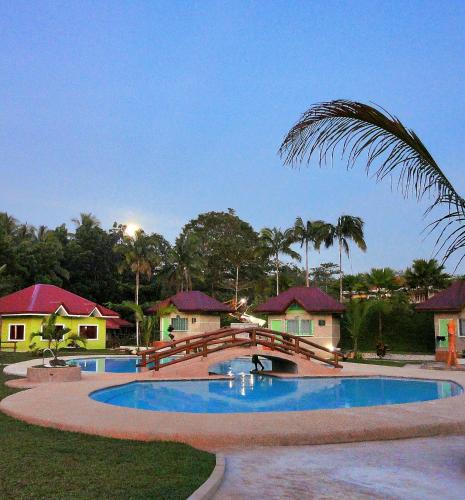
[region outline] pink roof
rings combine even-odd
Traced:
[[[263,304],[259,305],[255,310],[258,312],[269,313],[283,313],[295,302],[308,312],[343,313],[345,310],[345,306],[318,288],[314,287],[293,287],[275,297],[273,297]]]
[[[156,312],[159,308],[166,307],[173,304],[180,312],[233,312],[231,307],[199,291],[190,291],[188,292],[180,292],[156,304],[148,309],[149,312]]]
[[[106,328],[109,329],[119,329],[133,326],[133,324],[123,319],[119,318],[110,318],[106,320]]]
[[[118,313],[79,296],[54,285],[42,284],[37,284],[0,298],[0,315],[17,314],[50,314],[56,312],[61,305],[69,315],[89,316],[96,307],[102,316],[108,317],[119,317]]]
[[[465,306],[465,280],[457,280],[448,288],[438,293],[431,298],[422,303],[416,305],[416,310],[421,311],[461,311]]]

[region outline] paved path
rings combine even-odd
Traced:
[[[214,500],[259,498],[268,499],[432,499],[465,499],[465,436],[414,439],[398,441],[291,447],[272,447],[226,451],[226,472],[224,481],[216,495]]]

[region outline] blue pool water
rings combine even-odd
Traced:
[[[251,361],[251,357],[246,358],[238,358],[218,363],[214,365],[209,368],[209,372],[216,374],[227,375],[231,376],[234,375],[249,374],[252,369],[254,369],[254,366]],[[260,360],[264,366],[264,370],[271,370],[272,366],[272,362],[266,358],[260,357]]]
[[[147,410],[169,412],[210,413],[236,413],[293,411],[344,408],[407,403],[433,400],[462,394],[462,389],[459,385],[449,381],[438,381],[374,377],[366,378],[333,378],[293,378],[283,379],[259,375],[244,375],[226,380],[219,380],[136,382],[97,391],[89,395],[93,399],[100,402],[114,405]]]
[[[69,365],[79,366],[82,371],[89,372],[103,373],[107,372],[114,373],[135,373],[141,371],[136,365],[141,362],[141,357],[126,357],[123,356],[119,357],[112,357],[90,358],[74,359],[66,362]],[[172,358],[165,358],[162,363],[174,359]]]

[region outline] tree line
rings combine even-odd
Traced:
[[[437,261],[416,260],[404,273],[387,268],[374,269],[367,273],[352,275],[342,273],[342,259],[344,254],[348,255],[351,241],[362,250],[366,249],[362,218],[343,215],[333,224],[319,220],[306,222],[299,216],[291,228],[267,228],[257,231],[230,208],[227,212],[210,212],[201,214],[186,224],[172,245],[163,235],[139,230],[131,237],[126,234],[124,224],[115,222],[110,229],[104,229],[94,215],[83,213],[73,221],[70,229],[65,223],[53,229],[43,226],[35,227],[18,221],[8,213],[0,213],[0,291],[3,295],[36,283],[55,284],[97,302],[118,304],[128,300],[143,304],[152,302],[180,291],[196,289],[204,291],[222,300],[246,296],[251,304],[257,303],[291,286],[318,286],[338,298],[349,299],[358,293],[379,290],[395,291],[418,290],[426,297],[429,290],[444,288],[449,278]],[[339,251],[339,262],[312,266],[312,252],[335,244]],[[302,250],[305,263],[302,268],[299,250]]]

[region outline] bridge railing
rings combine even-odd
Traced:
[[[235,347],[252,347],[260,345],[272,351],[276,351],[291,355],[297,354],[329,364],[335,367],[339,367],[339,354],[325,347],[301,337],[290,334],[257,327],[251,328],[224,328],[210,332],[190,336],[167,343],[163,346],[150,349],[141,352],[142,360],[138,366],[157,371],[161,368],[175,364],[198,357],[206,357],[212,353]],[[325,358],[315,353],[314,349],[329,353],[333,359]],[[175,356],[173,359],[166,359]]]

